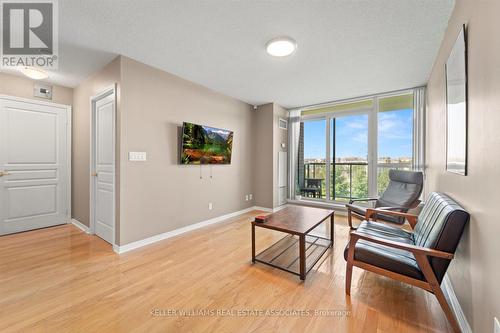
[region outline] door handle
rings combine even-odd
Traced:
[[[91,175],[93,177],[97,177],[98,175],[98,173],[96,172],[92,172]]]
[[[10,175],[10,173],[5,171],[0,171],[0,177]]]

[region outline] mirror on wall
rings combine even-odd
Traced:
[[[446,76],[447,119],[447,142],[446,167],[447,171],[466,176],[467,172],[467,61],[466,34],[465,25],[463,25],[460,31],[446,64],[445,70]]]

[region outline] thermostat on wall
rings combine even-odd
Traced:
[[[51,100],[52,98],[52,86],[45,84],[37,82],[35,83],[34,84],[34,97],[37,97]]]
[[[129,152],[129,161],[146,161],[146,152]]]

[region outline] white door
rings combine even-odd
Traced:
[[[101,95],[93,99],[92,104],[93,119],[92,126],[92,165],[91,169],[92,199],[91,215],[93,219],[93,230],[95,234],[109,243],[114,244],[115,226],[115,218],[114,214],[115,200],[115,97],[114,88]]]
[[[8,234],[66,223],[69,221],[69,173],[68,150],[69,144],[68,129],[69,108],[35,101],[23,100],[5,97],[0,97],[0,235]]]

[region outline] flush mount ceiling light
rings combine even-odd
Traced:
[[[288,56],[294,53],[297,47],[297,43],[292,38],[286,37],[280,37],[271,40],[266,43],[266,49],[267,53],[273,56],[278,57],[283,57]]]
[[[48,78],[49,75],[44,71],[40,69],[32,67],[23,67],[22,69],[21,67],[21,72],[26,76],[30,78],[35,80],[39,80]]]

